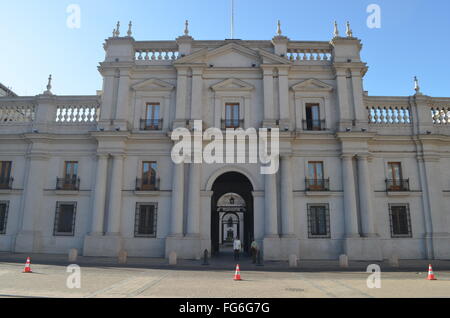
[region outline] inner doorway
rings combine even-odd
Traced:
[[[249,253],[252,240],[254,236],[253,203],[253,186],[246,176],[237,172],[229,172],[223,174],[217,178],[213,185],[212,189],[213,193],[211,203],[211,232],[212,254],[216,255],[221,252],[232,251],[232,243],[235,237],[239,237],[241,241],[245,253]]]

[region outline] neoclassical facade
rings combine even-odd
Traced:
[[[0,98],[0,251],[35,253],[65,253],[76,247],[82,255],[115,257],[123,249],[131,256],[164,257],[175,251],[180,258],[199,259],[205,249],[215,254],[221,252],[238,235],[247,251],[253,238],[260,245],[265,260],[287,260],[293,253],[301,259],[336,259],[344,253],[354,260],[381,260],[396,256],[402,259],[450,259],[450,98],[435,98],[422,94],[416,80],[415,94],[406,97],[370,96],[363,90],[363,78],[368,69],[360,57],[361,43],[349,29],[342,37],[336,28],[331,41],[292,41],[279,31],[271,41],[223,40],[211,41],[193,40],[188,30],[174,41],[137,41],[132,37],[131,26],[124,37],[118,27],[103,45],[107,55],[97,68],[103,77],[103,89],[95,96],[58,96],[51,92],[51,79],[44,94],[28,97],[6,96]],[[194,120],[202,120],[204,128],[278,128],[280,132],[280,165],[277,174],[261,175],[259,163],[193,163],[175,164],[171,158],[171,131],[182,126],[192,130]]]

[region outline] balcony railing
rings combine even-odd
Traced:
[[[243,126],[244,120],[242,119],[224,119],[222,120],[221,121],[221,129],[224,130],[230,128],[230,129],[243,128],[244,124]]]
[[[323,120],[318,120],[306,119],[308,120],[303,120],[303,130],[310,131],[320,131],[325,130],[325,121]]]
[[[408,191],[410,191],[410,188],[409,179],[387,179],[386,182],[386,187],[388,192]]]
[[[161,119],[141,119],[140,122],[140,130],[149,131],[162,130],[162,126],[163,120]]]
[[[160,179],[158,178],[151,180],[153,179],[145,179],[137,178],[136,181],[136,186],[135,190],[138,191],[159,191],[160,187]]]
[[[12,189],[12,185],[14,180],[13,178],[0,178],[0,189],[4,190],[7,189]]]
[[[329,179],[312,179],[306,178],[305,181],[305,187],[306,191],[330,191],[329,183]]]
[[[63,178],[57,178],[56,185],[56,190],[61,190],[70,191],[70,190],[74,191],[78,191],[80,186],[80,178],[74,177],[67,177]]]

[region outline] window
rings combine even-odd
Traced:
[[[157,203],[136,203],[135,227],[135,237],[156,237],[156,227],[157,221],[156,223],[157,213]]]
[[[56,189],[59,190],[77,190],[79,189],[78,166],[78,162],[76,161],[65,161],[64,164],[64,177],[62,178],[57,178],[57,184]]]
[[[145,114],[145,118],[141,123],[141,129],[144,130],[159,130],[161,129],[160,108],[160,104],[158,103],[147,103],[146,105]]]
[[[402,205],[389,205],[390,216],[391,228],[391,236],[394,238],[407,238],[412,237],[411,223],[410,218],[409,205],[404,204]]]
[[[306,104],[306,130],[321,130],[320,110],[320,106],[317,104]]]
[[[7,219],[9,206],[9,201],[0,201],[0,235],[5,234],[6,234]]]
[[[240,116],[239,118],[240,112],[240,105],[237,103],[227,103],[225,106],[225,123],[224,128],[239,128],[240,126]]]
[[[76,179],[78,174],[78,162],[76,161],[66,161],[65,164],[65,178],[68,180]]]
[[[390,191],[409,191],[409,180],[407,180],[403,179],[402,168],[401,163],[399,162],[388,162],[388,169],[387,190]]]
[[[156,173],[157,169],[157,163],[152,161],[147,161],[142,163],[142,178],[139,183],[139,179],[138,181],[138,189],[143,190],[155,190],[157,187],[157,177]]]
[[[308,204],[308,232],[309,238],[331,238],[330,227],[330,222],[329,209],[328,204],[312,205]]]
[[[10,189],[12,180],[11,177],[11,170],[12,162],[10,161],[0,161],[0,189]]]
[[[76,208],[77,204],[76,202],[57,202],[56,207],[55,219],[54,228],[54,236],[73,236],[75,231]]]
[[[328,180],[324,180],[324,166],[323,162],[319,161],[311,161],[309,162],[308,163],[308,177],[306,180],[306,190],[309,191],[319,191],[328,190]]]

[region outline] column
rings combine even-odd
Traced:
[[[115,154],[113,157],[113,165],[111,181],[111,188],[109,198],[109,207],[108,230],[107,228],[108,235],[119,235],[120,233],[121,214],[122,206],[122,193],[123,175],[123,171],[124,155],[120,154]]]
[[[276,183],[276,174],[266,174],[265,177],[265,237],[278,237],[278,228],[277,215],[278,217],[277,208]]]
[[[293,200],[293,193],[292,170],[292,156],[282,156],[281,159],[281,210],[282,232],[282,236],[294,236],[294,223]]]
[[[183,236],[183,212],[184,190],[184,163],[178,164],[174,164],[173,170],[172,189],[172,198],[171,215],[171,219],[170,236]]]
[[[189,236],[199,236],[200,232],[200,225],[199,221],[200,211],[200,175],[201,165],[197,163],[191,163],[190,166],[188,192],[188,207],[187,214],[188,212],[187,227],[187,232]]]
[[[338,95],[339,107],[339,122],[345,125],[351,122],[351,118],[349,101],[348,96],[348,88],[346,75],[346,71],[340,69],[336,71],[336,75]]]
[[[279,75],[279,94],[280,116],[280,120],[283,120],[289,122],[291,117],[290,115],[289,106],[289,102],[288,98],[289,94],[288,87],[288,70],[286,69],[280,68],[278,69]],[[280,127],[283,128],[285,127]]]
[[[178,72],[177,77],[176,99],[176,103],[175,120],[180,122],[184,120],[185,120],[186,114],[186,102],[187,96],[186,98],[187,86],[187,69],[185,68],[178,68],[177,71]]]
[[[363,124],[367,125],[367,112],[366,108],[364,104],[363,95],[363,88],[362,83],[361,70],[357,69],[358,70],[352,70],[352,84],[353,102],[355,109],[354,108],[355,115],[355,119]]]
[[[263,74],[264,96],[264,120],[274,120],[274,98],[273,93],[274,89],[273,78],[273,69],[271,68],[264,68],[263,70]]]
[[[344,154],[342,157],[342,176],[344,192],[344,202],[345,224],[346,237],[359,237],[356,198],[354,178],[353,165],[352,155]]]
[[[374,218],[372,197],[373,193],[371,184],[370,180],[369,163],[369,154],[359,154],[357,158],[358,158],[358,178],[359,188],[360,202],[362,221],[363,219],[362,225],[363,229],[362,230],[363,234],[368,237],[372,237],[376,236],[375,229],[375,225]]]
[[[202,89],[202,70],[200,69],[194,69],[193,71],[192,78],[191,111],[191,119],[193,120],[197,120],[202,119],[202,96],[203,98]]]
[[[104,223],[105,204],[106,194],[107,170],[107,166],[108,156],[105,154],[99,154],[98,157],[96,175],[95,188],[93,208],[93,218],[91,231],[91,235],[102,235],[104,231],[103,227]]]

